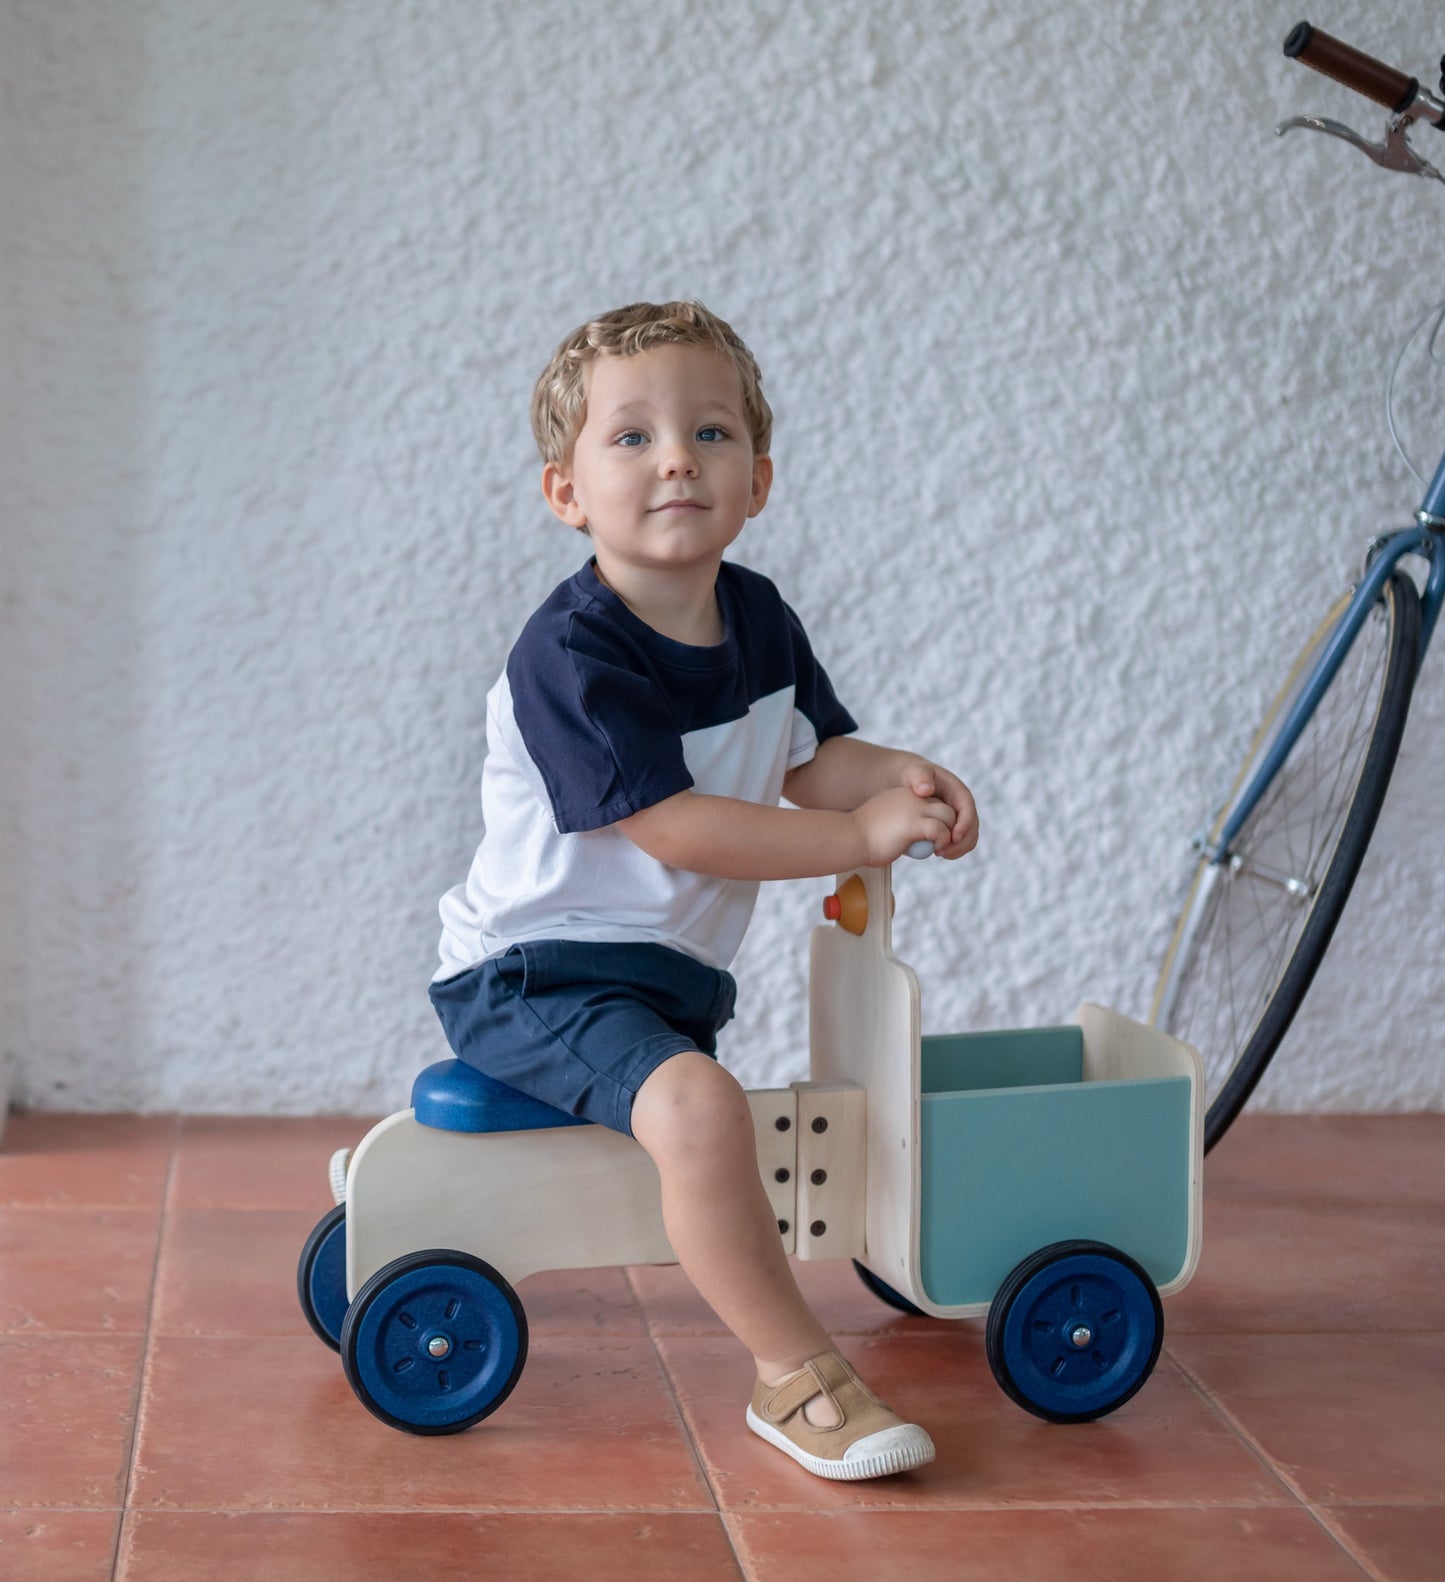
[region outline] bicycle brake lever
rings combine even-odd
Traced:
[[[1384,168],[1432,178],[1445,182],[1445,176],[1411,147],[1405,134],[1411,118],[1402,115],[1391,117],[1387,127],[1386,140],[1382,143],[1372,143],[1342,123],[1324,117],[1306,116],[1293,117],[1276,126],[1276,135],[1281,136],[1293,129],[1300,128],[1317,131],[1340,139],[1359,149],[1373,161]]]

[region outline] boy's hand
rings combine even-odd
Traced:
[[[915,841],[926,840],[939,847],[939,842],[950,838],[954,820],[954,811],[949,803],[918,794],[910,784],[876,794],[854,810],[852,816],[863,836],[868,867],[886,866],[902,856]]]
[[[978,839],[978,820],[974,798],[965,784],[950,771],[920,759],[905,764],[901,772],[902,783],[921,799],[943,801],[950,811],[947,843],[940,847],[935,841],[935,854],[951,861],[974,849]]]

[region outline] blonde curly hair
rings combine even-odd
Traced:
[[[730,325],[693,299],[662,304],[636,303],[602,314],[579,327],[563,340],[537,382],[531,402],[532,427],[541,457],[547,463],[566,465],[586,416],[585,368],[600,357],[633,355],[663,345],[704,346],[729,359],[739,375],[745,412],[755,456],[770,453],[772,414],[761,388],[761,376],[754,357]]]

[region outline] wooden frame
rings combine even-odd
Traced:
[[[924,1286],[922,1245],[925,1202],[945,1201],[949,1216],[1005,1215],[1018,1203],[1019,1260],[1046,1245],[1079,1234],[1110,1243],[1112,1224],[1071,1221],[1067,1184],[1056,1185],[1025,1149],[989,1157],[990,1179],[972,1202],[935,1192],[925,1200],[920,1119],[925,1069],[918,979],[891,951],[891,872],[886,867],[839,876],[841,903],[828,908],[833,920],[813,930],[810,951],[810,1078],[789,1088],[750,1092],[761,1175],[787,1251],[803,1259],[851,1256],[924,1312],[945,1318],[985,1313],[999,1271],[991,1266],[980,1276],[990,1287],[963,1301],[935,1301]],[[427,1248],[448,1248],[481,1257],[514,1285],[540,1270],[676,1262],[663,1225],[657,1171],[639,1143],[600,1125],[485,1133],[450,1132],[423,1126],[409,1109],[378,1123],[360,1143],[346,1171],[348,1298],[393,1259]],[[971,1114],[975,1102],[1006,1104],[1014,1116],[1037,1094],[1040,1115],[1077,1093],[1088,1098],[1080,1113],[1098,1114],[1169,1083],[1173,1113],[1186,1117],[1152,1164],[1169,1175],[1184,1233],[1171,1243],[1178,1255],[1156,1257],[1156,1281],[1165,1293],[1185,1284],[1199,1258],[1203,1080],[1198,1055],[1186,1045],[1117,1014],[1088,1004],[1077,1013],[1083,1060],[1074,1075],[1039,1085],[993,1072],[976,1091],[926,1095],[936,1123],[940,1098]],[[1097,1169],[1105,1183],[1129,1169],[1129,1161],[1105,1159]],[[1136,1183],[1147,1200],[1151,1181]]]

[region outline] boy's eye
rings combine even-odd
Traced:
[[[645,436],[639,431],[634,430],[625,432],[618,436],[616,443],[626,448],[633,448],[645,442]]]
[[[715,443],[727,438],[726,432],[722,427],[715,425],[701,427],[697,433],[698,440],[705,443]]]

